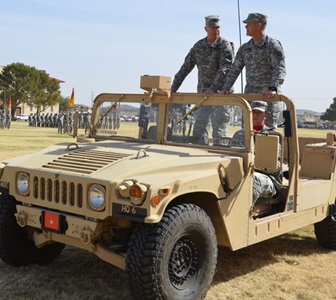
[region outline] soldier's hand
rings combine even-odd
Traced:
[[[263,96],[270,98],[273,98],[276,94],[276,92],[274,91],[268,90],[264,92],[263,91]]]
[[[219,92],[220,95],[228,95],[229,94],[229,90],[225,89],[221,90]]]
[[[214,94],[214,91],[213,90],[209,88],[210,89],[208,89],[203,93],[208,96]]]

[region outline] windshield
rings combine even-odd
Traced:
[[[122,102],[116,102],[110,101],[101,103],[96,111],[97,117],[93,125],[93,136],[98,139],[119,139],[142,140],[145,142],[155,142],[157,139],[157,134],[160,129],[163,133],[164,137],[164,143],[173,144],[195,145],[225,147],[234,147],[245,148],[244,140],[245,136],[243,128],[245,117],[241,107],[233,105],[205,105],[197,106],[197,104],[168,104],[163,106],[156,103]],[[200,116],[205,113],[208,116],[206,120]],[[164,111],[164,118],[159,119]]]

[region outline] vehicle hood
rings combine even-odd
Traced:
[[[226,154],[210,153],[207,149],[202,149],[154,144],[147,144],[118,141],[99,142],[84,144],[71,144],[65,143],[52,146],[47,148],[36,154],[10,159],[5,162],[6,166],[18,167],[22,170],[36,170],[61,174],[67,174],[75,176],[92,177],[103,180],[109,179],[141,178],[148,176],[146,175],[156,176],[164,171],[166,179],[171,174],[172,179],[177,172],[192,172],[206,170],[212,165],[216,166],[228,158]]]

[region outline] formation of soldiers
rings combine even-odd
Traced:
[[[55,113],[56,114],[49,113],[43,114],[45,113],[36,113],[34,114],[30,114],[28,117],[28,124],[29,126],[38,127],[57,127],[57,121],[59,117],[59,114]]]
[[[9,129],[11,125],[11,117],[8,111],[7,113],[4,111],[0,111],[0,129]]]
[[[114,113],[112,113],[105,115],[101,115],[99,119],[98,128],[105,129],[112,129],[116,130],[120,128],[120,117],[118,113],[112,112]]]
[[[69,121],[67,120],[68,116],[65,112],[58,113],[40,113],[30,114],[28,117],[28,125],[35,127],[44,127],[57,128],[59,134],[70,132],[68,133],[72,133],[74,120],[73,113],[69,113]],[[88,112],[80,112],[78,120],[78,128],[84,128],[86,133],[89,129],[89,125],[91,121],[91,114]]]
[[[73,113],[69,113],[69,115],[65,112],[58,113],[31,113],[28,117],[28,125],[34,127],[44,127],[57,128],[59,134],[68,133],[72,134],[74,122],[74,117]],[[98,128],[105,129],[112,129],[117,130],[120,126],[120,117],[118,113],[114,112],[106,115],[101,115],[98,124]],[[86,134],[89,131],[91,119],[91,112],[79,112],[78,119],[78,128],[84,129]],[[0,124],[1,128],[9,128],[10,124],[10,118],[6,117],[4,113],[0,111]]]

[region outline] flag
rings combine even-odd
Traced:
[[[10,91],[8,91],[8,95],[7,106],[10,107],[11,107],[11,95]]]
[[[69,104],[71,108],[75,103],[74,88],[72,88],[71,98],[70,99]]]

